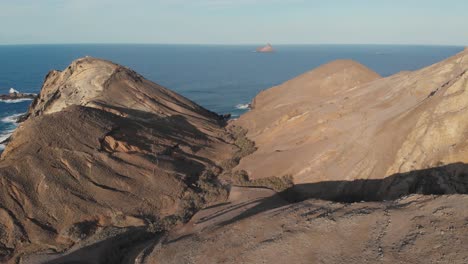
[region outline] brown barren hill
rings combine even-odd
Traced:
[[[321,138],[330,136],[330,142],[334,142],[332,135],[323,130],[331,118],[337,120],[340,116],[341,106],[337,100],[348,100],[344,94],[351,92],[361,85],[377,80],[381,77],[375,72],[356,62],[349,60],[339,60],[326,64],[299,76],[278,86],[263,91],[255,97],[252,103],[252,109],[233,123],[248,130],[248,137],[255,141],[258,149],[255,153],[243,159],[238,169],[245,169],[254,178],[261,178],[275,176],[291,175],[296,176],[314,160],[312,153],[322,151],[322,147],[314,145],[321,144]]]
[[[464,121],[467,114],[468,98],[466,91],[468,83],[468,51],[466,50],[449,59],[417,71],[400,73],[386,78],[380,78],[374,73],[358,63],[350,61],[338,61],[327,64],[276,87],[261,92],[253,101],[253,109],[232,124],[246,128],[248,137],[256,143],[257,151],[241,160],[237,170],[245,170],[254,179],[292,175],[299,191],[305,196],[313,196],[316,191],[305,188],[304,184],[328,181],[343,181],[342,187],[324,191],[331,196],[338,195],[347,189],[345,182],[360,180],[365,185],[368,179],[381,179],[392,176],[397,179],[400,174],[459,162],[464,163],[468,161],[467,135],[468,123]],[[437,192],[446,193],[466,192],[468,184],[463,172],[458,168],[446,172],[444,176],[426,175],[428,192],[432,192],[429,181],[441,181]],[[383,190],[382,196],[396,197],[413,189],[418,184],[419,176],[411,174],[411,182],[401,181],[391,182],[392,190]],[[355,194],[366,190],[355,187]],[[462,183],[454,187],[453,181]]]
[[[149,81],[128,68],[106,61],[88,57],[74,61],[65,71],[53,71],[48,74],[38,98],[33,102],[24,121],[13,134],[0,159],[0,260],[13,262],[25,259],[28,254],[41,252],[60,253],[72,247],[79,247],[81,241],[95,236],[97,240],[135,228],[150,228],[152,232],[162,231],[189,218],[199,208],[219,196],[225,196],[226,191],[216,183],[215,177],[221,171],[220,164],[229,158],[233,148],[225,137],[223,122],[220,117],[185,98],[163,87]],[[126,238],[131,245],[135,244],[145,236],[141,235],[135,240]],[[108,263],[114,263],[112,259],[107,259]]]
[[[252,110],[230,124],[232,130],[239,130],[239,125],[247,130],[247,137],[255,141],[257,150],[242,159],[234,170],[245,170],[249,174],[232,173],[243,177],[242,185],[252,187],[234,187],[227,201],[198,212],[186,226],[171,232],[153,248],[151,254],[140,255],[142,263],[356,263],[468,263],[466,247],[468,240],[468,169],[467,160],[468,50],[451,58],[418,71],[401,73],[384,79],[358,63],[350,61],[336,61],[323,66],[281,85],[262,92],[255,98]],[[291,175],[295,185],[277,194],[270,194],[259,186],[277,189],[283,175]]]
[[[225,120],[128,69],[110,62],[91,58],[78,59],[62,72],[51,72],[47,77],[39,97],[33,102],[24,121],[12,136],[0,160],[0,256],[2,262],[23,263],[260,263],[467,263],[468,215],[467,115],[468,103],[468,49],[444,61],[414,72],[404,72],[384,78],[359,63],[347,60],[331,62],[285,83],[262,92],[252,101],[252,110],[224,128]]]

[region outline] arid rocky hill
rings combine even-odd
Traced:
[[[253,109],[228,125],[221,117],[119,65],[98,59],[86,58],[75,61],[65,71],[49,73],[40,94],[11,138],[0,160],[0,258],[11,263],[87,263],[353,263],[467,263],[468,221],[467,111],[468,107],[468,49],[452,58],[417,71],[400,73],[385,79],[359,63],[346,60],[331,62],[285,83],[262,92],[252,102]]]
[[[0,261],[15,261],[30,253],[37,252],[56,253],[78,245],[85,239],[97,233],[110,232],[122,232],[126,228],[151,227],[154,231],[163,230],[176,223],[190,218],[192,214],[211,199],[226,195],[226,191],[217,184],[214,178],[220,171],[220,165],[225,159],[229,159],[235,147],[228,142],[221,118],[181,96],[144,78],[131,70],[107,61],[91,58],[75,60],[64,72],[53,71],[48,74],[38,98],[33,102],[24,121],[13,134],[0,159]]]
[[[269,193],[263,189],[243,187],[232,187],[228,201],[205,209],[196,214],[188,224],[171,232],[148,254],[140,255],[141,263],[414,263],[468,263],[468,254],[465,249],[468,238],[468,167],[467,163],[468,49],[447,60],[415,72],[403,72],[387,78],[382,78],[362,65],[351,61],[334,61],[285,83],[262,92],[252,101],[253,109],[229,125],[234,128],[241,126],[248,130],[247,136],[255,142],[257,150],[242,159],[234,170],[245,170],[248,175],[236,172],[232,175],[243,175],[243,185],[257,186],[261,183],[274,188],[284,179],[292,180],[295,185],[277,194]]]
[[[445,164],[468,163],[467,124],[465,120],[468,113],[468,49],[444,61],[414,72],[402,72],[384,79],[358,63],[350,61],[336,61],[320,67],[283,84],[260,93],[253,101],[253,109],[233,123],[248,130],[247,136],[256,143],[257,151],[242,160],[236,169],[246,171],[254,179],[291,175],[295,183],[301,185],[328,181],[344,183],[335,190],[327,190],[329,196],[341,194],[347,189],[347,182],[358,180],[378,180],[393,176],[393,180],[383,181],[382,190],[374,191],[379,196],[385,198],[395,198],[415,188],[422,192],[455,193],[468,192],[468,171],[462,166],[455,166],[443,173],[428,173],[424,184],[419,182],[419,176],[409,172],[430,168],[440,167]],[[362,189],[353,184],[353,192],[358,193],[366,192],[366,181],[362,181]],[[314,197],[315,190],[298,188],[306,196]],[[433,181],[437,182],[432,190],[430,186]],[[411,173],[406,177],[399,177],[405,173]],[[381,188],[372,184],[372,189]]]

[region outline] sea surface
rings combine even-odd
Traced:
[[[369,67],[383,76],[388,76],[403,70],[415,70],[435,63],[462,51],[464,47],[452,46],[339,45],[298,45],[276,46],[277,52],[268,54],[254,53],[256,46],[242,45],[237,46],[205,45],[106,45],[28,45],[0,46],[0,94],[8,93],[9,88],[15,88],[21,92],[38,93],[46,74],[53,69],[63,70],[75,59],[86,56],[104,58],[134,69],[145,77],[185,96],[208,109],[221,114],[230,113],[235,117],[248,110],[247,105],[258,92],[283,82],[327,62],[337,59],[353,59]],[[31,101],[26,99],[13,102],[0,102],[0,142],[7,138],[16,126],[15,121],[18,116],[26,111]]]

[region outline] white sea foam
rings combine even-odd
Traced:
[[[19,91],[13,88],[10,88],[9,91],[10,94],[17,93],[19,93]]]
[[[14,130],[15,129],[11,129],[11,130],[4,131],[4,132],[0,134],[0,155],[1,153],[5,148],[6,146],[6,144],[4,144],[4,141],[8,140],[11,135],[13,134]]]
[[[25,114],[23,113],[19,113],[21,114],[16,114],[2,118],[1,121],[5,123],[16,123],[19,117],[20,117]]]
[[[245,110],[243,109],[248,109],[250,108],[250,104],[239,104],[235,106],[237,108],[235,109],[240,109]]]
[[[0,144],[2,143],[10,137],[14,131],[14,129],[12,129],[10,130],[4,131],[4,132],[0,134]]]
[[[22,99],[18,99],[8,100],[0,99],[0,102],[5,103],[18,103],[27,101],[31,101],[34,99],[30,98],[20,98]]]
[[[2,118],[0,121],[4,123],[10,123],[14,125],[14,128],[3,131],[0,134],[0,152],[2,152],[5,148],[5,144],[1,144],[5,141],[12,135],[16,127],[16,123],[19,117],[25,114],[23,113],[19,113],[21,114],[16,114]]]
[[[8,133],[4,133],[0,134],[0,143],[8,139],[11,135],[13,131],[8,131]]]
[[[236,120],[241,116],[238,114],[231,114],[231,116],[230,120]]]

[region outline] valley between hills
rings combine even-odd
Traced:
[[[417,71],[399,73],[385,78],[356,61],[342,60],[330,62],[259,94],[253,99],[250,111],[233,120],[203,108],[190,100],[145,78],[131,69],[105,60],[88,57],[75,60],[65,70],[49,72],[39,93],[9,140],[0,160],[0,262],[8,263],[347,263],[468,263],[468,116],[468,48],[457,55]]]

